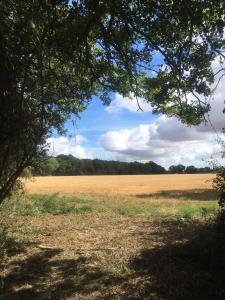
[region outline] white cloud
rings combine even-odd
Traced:
[[[142,124],[132,129],[125,128],[121,130],[107,131],[101,138],[101,144],[102,148],[91,149],[91,153],[84,147],[84,143],[88,140],[82,135],[77,135],[73,138],[63,137],[49,138],[47,142],[50,146],[49,155],[67,154],[71,154],[79,158],[90,158],[94,157],[116,159],[125,161],[138,160],[143,161],[152,160],[167,167],[172,164],[182,163],[188,165],[192,164],[199,165],[204,165],[203,159],[208,160],[211,156],[220,157],[220,147],[215,141],[216,136],[214,129],[220,132],[225,125],[225,116],[223,112],[225,96],[225,77],[223,77],[219,85],[209,100],[211,106],[211,110],[208,117],[210,121],[197,127],[188,127],[175,118],[168,118],[164,116],[160,116],[154,123],[148,124]],[[129,98],[123,97],[117,93],[110,106],[106,108],[107,112],[114,113],[125,110],[135,113],[138,109],[137,100],[133,97]],[[140,105],[144,111],[151,112],[151,106],[142,99],[139,100]],[[219,61],[215,60],[212,65],[215,72],[219,70]]]
[[[209,102],[211,106],[211,110],[208,116],[208,122],[195,127],[189,127],[183,124],[175,117],[169,118],[161,115],[154,123],[147,125],[141,125],[132,129],[125,129],[117,131],[111,131],[107,132],[102,136],[101,143],[104,149],[114,155],[114,159],[127,160],[153,160],[165,166],[178,163],[189,164],[204,165],[201,159],[209,160],[211,156],[216,157],[220,157],[221,147],[214,141],[217,137],[215,132],[220,133],[225,124],[225,116],[223,112],[225,96],[225,75],[221,80],[219,85],[210,98]],[[131,101],[117,94],[117,95],[111,107],[111,112],[117,111],[121,109],[126,109],[134,111]],[[212,65],[215,74],[221,67],[219,61],[215,59]],[[218,75],[215,82],[218,80]]]
[[[91,153],[88,153],[85,148],[81,145],[85,142],[87,141],[86,138],[81,135],[76,135],[76,136],[72,138],[64,137],[66,136],[55,137],[51,137],[47,139],[48,151],[49,155],[56,156],[60,154],[64,154],[66,155],[71,154],[76,157],[79,158],[92,158],[92,157]]]
[[[75,143],[76,145],[80,145],[88,141],[87,140],[84,136],[77,134],[79,135],[76,135],[74,139],[75,139]]]
[[[141,98],[136,99],[136,98],[132,93],[130,97],[124,97],[121,95],[117,93],[116,93],[114,98],[110,105],[107,108],[106,106],[106,111],[110,113],[116,113],[122,110],[126,110],[132,112],[143,112],[141,111],[147,112],[151,112],[152,110],[151,105]]]
[[[203,159],[208,160],[213,154],[213,156],[217,155],[221,147],[212,141],[205,140],[202,138],[198,140],[194,137],[192,140],[188,133],[188,140],[181,139],[179,135],[177,140],[171,135],[172,138],[169,138],[160,132],[158,130],[161,124],[159,120],[155,123],[148,125],[141,125],[130,130],[110,131],[102,136],[101,143],[104,149],[114,154],[114,159],[117,159],[127,161],[138,160],[143,161],[152,160],[167,167],[172,164],[182,163],[188,165],[192,164],[199,165],[204,165]],[[164,122],[163,117],[160,121]],[[171,131],[172,127],[170,127]],[[176,127],[174,127],[175,131]]]

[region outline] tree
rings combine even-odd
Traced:
[[[59,155],[58,157],[57,155],[58,168],[55,170],[54,175],[65,175],[65,174],[69,176],[74,175],[80,175],[82,171],[79,165],[79,160],[75,158],[71,155]]]
[[[206,99],[210,94],[210,85],[215,79],[211,65],[216,56],[221,59],[221,68],[216,75],[223,76],[224,70],[222,63],[224,59],[224,1],[220,0],[191,1],[179,0],[158,1],[152,0],[133,1],[111,0],[102,1],[90,0],[73,1],[57,0],[34,1],[22,0],[1,0],[0,5],[0,145],[0,202],[7,197],[24,169],[34,164],[43,151],[46,138],[54,128],[63,133],[63,123],[73,114],[79,115],[94,95],[98,95],[107,105],[111,91],[127,95],[132,92],[137,97],[143,97],[151,104],[155,112],[161,112],[170,116],[174,115],[189,124],[197,124],[203,120],[210,107]],[[153,63],[155,53],[160,53],[162,63],[157,65]]]
[[[33,172],[34,175],[45,175],[43,176],[49,175],[53,175],[54,173],[59,167],[60,166],[58,160],[54,157],[44,157],[42,161],[42,162],[39,163],[38,168],[34,169]]]
[[[116,67],[105,59],[101,59],[101,54],[96,45],[96,39],[94,35],[89,38],[86,32],[90,16],[86,16],[75,6],[68,6],[67,1],[10,1],[1,1],[0,48],[1,61],[0,66],[0,114],[0,202],[9,195],[18,178],[22,173],[23,169],[37,163],[37,159],[42,153],[46,138],[54,128],[63,133],[63,122],[73,114],[77,114],[85,108],[92,95],[98,93],[104,100],[104,93],[114,89],[120,91],[126,91],[126,75],[121,65]],[[104,85],[100,84],[104,79]]]
[[[176,174],[180,174],[184,173],[185,169],[185,166],[181,164],[177,164],[179,165],[173,165],[169,167],[169,173]]]
[[[162,174],[166,172],[164,168],[164,167],[161,166],[151,161],[146,164],[150,167],[152,175],[153,174]]]
[[[198,169],[194,166],[187,166],[185,169],[185,173],[190,174],[194,174],[198,172]]]

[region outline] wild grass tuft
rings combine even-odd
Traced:
[[[44,214],[48,213],[56,215],[57,214],[68,214],[72,213],[77,214],[88,213],[92,212],[93,209],[91,205],[87,205],[84,200],[84,203],[80,202],[82,201],[76,202],[76,198],[72,197],[67,197],[62,195],[56,194],[42,194],[32,194],[34,195],[29,195],[22,198],[13,199],[6,204],[2,210],[3,213],[7,213],[26,216],[32,216]]]

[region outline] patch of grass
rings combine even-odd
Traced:
[[[202,205],[202,203],[190,204],[185,203],[171,205],[162,203],[156,204],[145,204],[133,205],[121,206],[117,207],[113,210],[115,214],[130,217],[150,217],[154,219],[172,219],[170,220],[179,219],[177,220],[184,219],[191,219],[197,217],[206,217],[216,212],[217,208],[217,204],[209,202]]]
[[[36,243],[38,238],[42,237],[46,237],[51,236],[51,232],[46,228],[41,228],[34,226],[18,226],[20,227],[15,226],[11,226],[8,230],[7,237],[17,242],[18,243],[20,243],[28,245],[34,243]]]
[[[1,209],[0,214],[12,214],[26,216],[36,216],[48,213],[53,215],[60,214],[85,214],[93,212],[101,215],[111,214],[128,217],[144,217],[161,220],[159,219],[177,220],[184,219],[186,220],[194,218],[205,217],[212,214],[217,210],[218,206],[215,201],[193,201],[189,202],[185,201],[175,201],[156,199],[151,201],[147,200],[139,201],[133,198],[124,198],[119,199],[112,197],[104,196],[106,197],[94,197],[82,195],[74,195],[69,196],[56,193],[57,194],[35,194],[13,199],[5,202]]]
[[[114,213],[116,213],[116,214],[130,217],[141,216],[150,216],[157,215],[159,210],[161,206],[159,205],[152,204],[152,205],[145,206],[141,205],[125,206],[118,207],[114,208]]]
[[[184,205],[186,206],[181,206],[178,210],[176,216],[179,220],[179,218],[187,219],[191,219],[195,217],[206,217],[216,212],[217,208],[218,207],[210,205],[206,206],[200,206],[194,205],[196,206],[190,205]]]
[[[93,211],[92,207],[90,206],[80,206],[82,207],[73,208],[72,212],[75,213],[79,214],[84,213],[89,213]]]
[[[86,204],[81,201],[77,202],[75,197],[67,197],[62,195],[56,194],[48,195],[50,194],[42,195],[38,194],[34,194],[21,198],[19,198],[8,201],[4,207],[2,207],[2,213],[8,214],[7,213],[25,216],[35,216],[48,213],[51,214],[68,214],[72,213],[77,214],[88,213],[92,212],[93,208],[91,205]]]
[[[52,196],[45,195],[42,197],[41,198],[38,194],[37,196],[39,197],[33,197],[33,200],[39,209],[39,210],[41,213],[60,214],[66,214],[70,213],[74,210],[74,206],[66,201],[65,200],[65,199],[61,197],[57,194],[53,194]]]

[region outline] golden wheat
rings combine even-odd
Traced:
[[[212,180],[215,175],[213,174],[177,174],[173,175],[168,174],[164,175],[139,175],[105,176],[61,176],[39,177],[34,178],[34,180],[25,182],[25,189],[30,193],[75,193],[98,194],[121,195],[133,195],[154,193],[166,190],[184,190],[207,189],[212,189]]]

